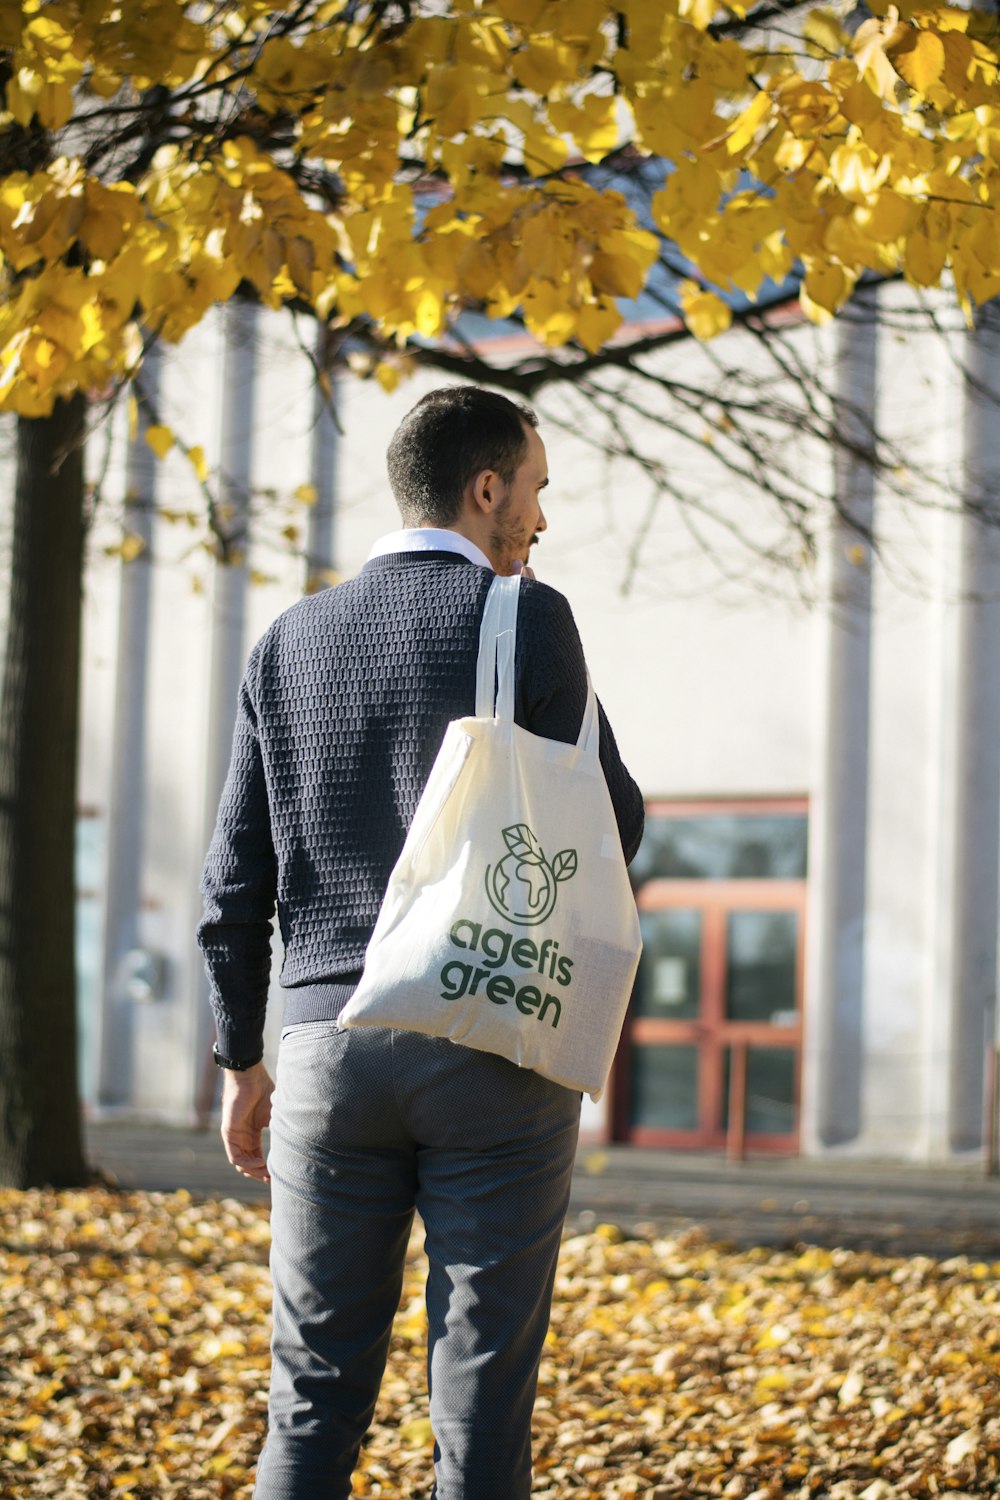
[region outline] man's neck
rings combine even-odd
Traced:
[[[429,529],[452,532],[468,541],[481,552],[492,569],[496,571],[496,563],[492,555],[492,544],[488,518],[471,517],[462,515],[449,525],[442,527],[426,520],[416,523],[415,529]]]

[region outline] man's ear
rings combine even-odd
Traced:
[[[500,483],[499,475],[495,471],[483,470],[478,473],[471,482],[472,497],[477,509],[484,514],[489,514],[494,507]]]

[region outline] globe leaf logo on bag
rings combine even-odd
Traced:
[[[496,912],[519,925],[537,925],[551,916],[556,904],[558,884],[571,878],[577,871],[577,855],[574,849],[563,850],[549,863],[537,837],[526,823],[520,823],[501,830],[509,853],[494,865],[487,867],[485,881],[487,895]]]

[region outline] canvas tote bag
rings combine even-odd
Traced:
[[[339,1027],[388,1026],[440,1036],[479,1050],[491,1051],[564,1085],[600,1098],[615,1053],[641,950],[638,919],[609,792],[599,760],[598,710],[590,681],[579,741],[573,746],[536,736],[513,722],[515,640],[520,579],[497,576],[489,590],[481,624],[475,717],[450,722],[386,892],[357,990],[338,1020]]]

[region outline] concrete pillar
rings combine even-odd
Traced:
[[[913,1138],[912,1155],[923,1160],[942,1160],[951,1154],[948,1119],[950,1034],[949,997],[952,990],[959,915],[955,908],[957,840],[958,640],[960,627],[959,580],[963,519],[954,509],[942,508],[930,523],[932,593],[929,602],[929,650],[922,666],[926,676],[927,836],[924,880],[923,963],[920,1028],[921,1095],[919,1101],[920,1125]],[[956,435],[962,430],[963,394],[954,373],[962,363],[964,336],[952,327],[946,332],[927,333],[924,340],[928,363],[932,359],[938,416],[931,437],[931,462],[943,474],[953,471],[960,455],[956,453]],[[945,328],[954,321],[951,294],[942,290],[928,295]]]
[[[875,483],[872,468],[850,448],[866,451],[871,445],[870,421],[876,405],[877,343],[877,292],[863,289],[836,321],[833,336],[841,445],[834,455],[834,490],[837,508],[826,537],[824,601],[818,629],[817,669],[819,692],[816,759],[810,822],[808,965],[804,1043],[802,1138],[807,1153],[851,1141],[860,1133],[864,947],[868,805],[871,635],[871,550],[864,538],[873,524]]]
[[[316,492],[316,500],[309,512],[307,539],[307,587],[312,588],[327,582],[321,575],[334,568],[335,548],[335,511],[340,435],[337,424],[337,383],[328,367],[329,333],[321,326],[317,341],[317,364],[330,380],[328,395],[316,382],[310,464],[310,481]]]
[[[994,303],[982,311],[978,324],[966,337],[963,429],[965,505],[962,522],[956,699],[954,915],[955,934],[951,988],[949,993],[948,1138],[952,1151],[978,1147],[983,1139],[984,1055],[995,1025],[1000,895],[1000,304]]]
[[[230,302],[224,309],[223,385],[219,458],[220,473],[219,496],[226,532],[236,550],[236,562],[217,562],[213,568],[209,652],[209,699],[207,719],[202,837],[194,862],[199,871],[211,839],[230,759],[238,693],[248,649],[245,634],[247,579],[246,559],[253,466],[253,445],[258,317],[253,305]],[[205,1081],[213,1082],[210,1050],[214,1035],[206,975],[199,968],[194,1010],[191,1054],[195,1064],[193,1102],[204,1103]]]
[[[126,464],[125,529],[142,539],[145,549],[131,561],[121,561],[110,785],[108,794],[102,996],[96,1031],[97,1102],[108,1106],[132,1102],[135,1064],[134,1045],[135,999],[129,991],[128,955],[140,946],[145,806],[147,689],[153,569],[154,516],[159,464],[144,438],[151,419],[141,410],[136,433],[129,441]],[[143,363],[143,386],[155,409],[159,393],[161,357],[155,344]]]

